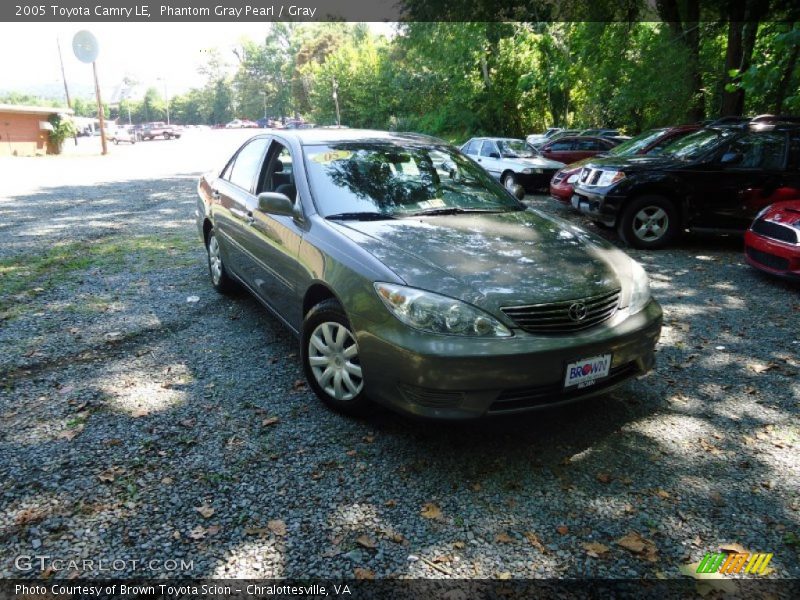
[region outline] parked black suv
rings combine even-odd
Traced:
[[[800,128],[797,124],[752,122],[741,128],[713,127],[700,130],[673,143],[657,156],[593,159],[581,171],[570,204],[600,224],[616,228],[619,235],[628,245],[640,248],[660,248],[684,230],[745,230],[759,210],[768,205],[778,196],[785,197],[788,190],[800,199]]]

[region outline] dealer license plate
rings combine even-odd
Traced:
[[[568,364],[566,368],[566,373],[564,383],[565,388],[575,387],[579,389],[593,385],[599,380],[607,377],[610,371],[612,354],[604,354],[576,361]]]

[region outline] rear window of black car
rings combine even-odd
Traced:
[[[305,164],[315,203],[320,214],[326,216],[348,213],[373,213],[389,217],[416,214],[427,211],[453,209],[476,210],[519,210],[522,206],[479,166],[459,153],[445,146],[401,145],[385,142],[356,143],[304,146]]]
[[[722,129],[704,129],[676,141],[665,149],[662,154],[688,160],[696,159],[704,155],[720,145],[724,141],[736,135],[733,131]]]

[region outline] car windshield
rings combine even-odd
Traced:
[[[506,158],[531,158],[537,156],[537,152],[528,144],[522,140],[498,140],[497,144],[503,157]]]
[[[664,130],[659,129],[644,132],[616,146],[608,152],[610,156],[623,156],[634,155],[649,145],[663,135]]]
[[[417,144],[400,145],[389,142],[376,141],[304,146],[304,154],[308,176],[316,206],[322,216],[333,218],[389,218],[425,214],[468,212],[502,212],[525,209],[522,205],[478,165],[449,147]]]
[[[665,148],[662,154],[682,159],[689,160],[697,158],[719,145],[725,139],[732,135],[732,132],[725,130],[705,129],[689,135],[676,141]]]

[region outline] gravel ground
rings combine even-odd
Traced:
[[[316,577],[679,577],[682,567],[731,544],[774,554],[771,577],[800,577],[800,428],[796,417],[800,401],[800,303],[796,287],[764,277],[745,266],[738,238],[692,237],[661,253],[631,253],[645,264],[666,317],[655,371],[607,396],[569,409],[462,424],[419,422],[384,411],[360,421],[326,411],[303,383],[296,340],[248,296],[221,297],[211,289],[193,218],[196,179],[241,140],[241,132],[197,132],[180,140],[114,148],[111,155],[5,160],[0,166],[8,183],[0,199],[0,522],[0,576]],[[529,197],[530,204],[608,235],[546,197]],[[35,561],[30,570],[15,557],[42,555],[67,562],[55,566]],[[68,561],[104,560],[109,570],[80,570]]]

